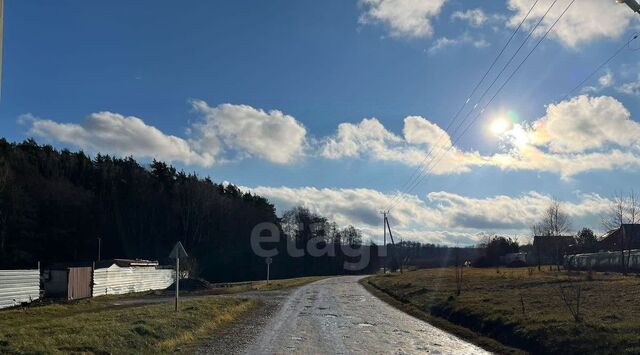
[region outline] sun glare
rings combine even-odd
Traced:
[[[511,123],[507,120],[503,118],[498,118],[493,121],[490,126],[490,129],[493,134],[498,136],[501,135],[510,129]]]

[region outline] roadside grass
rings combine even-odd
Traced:
[[[374,282],[371,282],[371,277],[362,279],[359,281],[366,289],[381,300],[398,309],[412,316],[427,322],[432,325],[449,333],[455,335],[487,350],[494,353],[501,354],[524,354],[525,352],[519,349],[509,347],[491,338],[482,335],[462,326],[452,323],[445,319],[433,315],[428,312],[421,309],[414,304],[408,302],[404,302],[397,299],[391,294],[376,287]]]
[[[212,294],[233,294],[251,291],[271,291],[280,290],[302,286],[309,283],[325,279],[332,276],[310,276],[294,278],[270,280],[268,285],[265,280],[257,281],[219,284],[212,284],[212,288],[208,290],[204,290],[188,292],[181,291],[181,294],[197,294],[201,293]],[[167,290],[170,292],[173,290]]]
[[[455,296],[455,277],[453,268],[442,268],[376,276],[364,279],[363,283],[370,288],[393,299],[400,309],[407,308],[423,312],[426,320],[486,348],[500,353],[512,351],[507,348],[501,350],[486,342],[487,336],[505,345],[536,353],[567,354],[599,353],[634,354],[640,353],[640,278],[636,276],[624,276],[617,274],[537,270],[528,268],[500,269],[464,269],[464,285],[460,296]],[[577,300],[576,293],[578,285],[581,289],[581,321],[576,322],[562,296],[563,291],[568,302],[575,309]],[[447,326],[447,323],[465,327],[466,331]]]
[[[177,351],[184,352],[195,350],[199,342],[247,312],[258,306],[258,301],[235,298],[203,297],[182,302],[178,313],[173,312],[173,304],[169,302],[151,305],[131,306],[112,306],[107,303],[113,298],[94,298],[66,304],[53,304],[0,311],[0,353],[5,354],[41,353],[48,354],[75,353],[114,354],[147,354],[168,353]]]

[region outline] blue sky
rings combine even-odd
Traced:
[[[575,227],[589,226],[597,229],[613,192],[633,189],[640,176],[640,76],[639,51],[625,50],[564,101],[562,97],[639,30],[640,17],[612,1],[584,0],[571,8],[469,131],[461,137],[443,131],[531,5],[531,1],[379,0],[281,1],[99,1],[6,1],[2,96],[0,110],[2,136],[13,142],[33,137],[39,142],[72,149],[134,156],[145,163],[155,158],[171,161],[177,167],[234,183],[269,197],[280,210],[301,203],[344,224],[354,223],[374,239],[382,221],[372,216],[389,205],[398,191],[405,193],[392,211],[392,221],[406,238],[447,243],[473,243],[483,231],[524,235],[553,196],[562,201]],[[431,148],[443,157],[431,176],[408,192],[401,189]],[[551,0],[540,0],[504,55],[506,61],[551,4]],[[570,0],[559,0],[521,51],[527,53]],[[504,129],[490,131],[496,121],[515,119]]]

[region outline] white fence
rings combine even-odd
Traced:
[[[571,268],[582,269],[613,269],[621,266],[621,251],[609,251],[605,252],[571,255],[565,256],[565,265]],[[633,251],[625,250],[625,263],[628,259],[628,267],[635,270],[640,269],[640,250],[634,249]]]
[[[150,267],[120,267],[116,265],[112,265],[111,267],[94,270],[93,279],[93,286],[92,297],[104,295],[124,294],[128,293],[162,289],[169,287],[175,281],[175,271],[170,269],[157,269]]]
[[[32,270],[0,270],[0,308],[5,308],[31,302],[39,298],[40,296],[40,272],[37,268]]]

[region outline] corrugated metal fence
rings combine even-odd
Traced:
[[[40,272],[37,268],[32,270],[0,270],[0,308],[4,308],[18,305],[22,303],[27,303],[37,299],[40,297]]]
[[[164,289],[170,286],[174,281],[176,271],[169,269],[142,268],[138,267],[119,267],[114,265],[112,267],[95,270],[93,276],[93,297],[111,294],[121,294],[153,290]]]
[[[621,266],[621,251],[608,251],[607,252],[589,253],[583,254],[569,255],[565,257],[565,266],[570,268],[583,269],[606,270],[612,270]],[[628,267],[633,270],[640,270],[640,250],[625,250],[625,262],[628,262]]]

